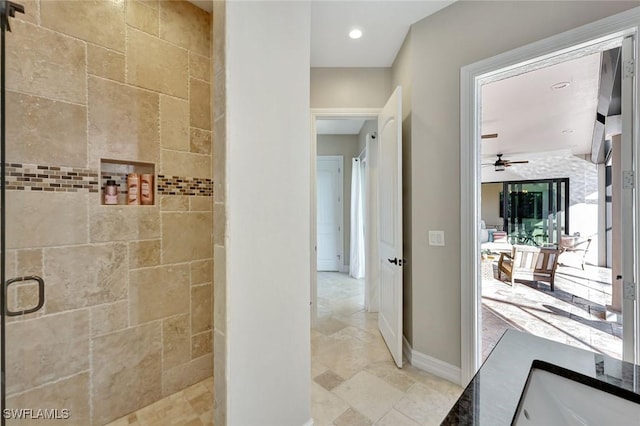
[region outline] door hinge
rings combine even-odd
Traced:
[[[629,59],[624,61],[623,68],[623,79],[633,78],[635,74],[635,63],[634,59]]]
[[[623,189],[634,189],[635,185],[635,180],[634,171],[623,171],[622,175],[623,179],[622,185]]]
[[[635,282],[631,282],[623,281],[623,299],[628,300],[634,300],[636,299],[635,292],[636,286]]]

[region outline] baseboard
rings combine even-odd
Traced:
[[[311,419],[310,419],[305,423],[301,426],[312,426],[314,425],[314,421],[312,417]]]
[[[455,366],[417,351],[413,350],[411,346],[403,335],[403,352],[411,365],[419,369],[430,373],[456,384],[461,385],[461,368]]]

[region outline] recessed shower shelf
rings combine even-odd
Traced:
[[[136,206],[155,205],[157,184],[156,183],[155,164],[135,161],[108,159],[101,159],[100,169],[101,201],[101,205],[133,205],[128,202],[130,198],[127,183],[127,176],[134,173],[138,176],[137,197],[139,204],[132,204]],[[108,181],[112,181],[115,185],[116,190],[108,189]],[[144,203],[144,199],[149,200],[149,197],[141,197],[146,193],[150,194],[150,203]],[[148,192],[144,189],[144,185],[150,185]],[[144,181],[142,175],[148,175]],[[147,182],[149,175],[151,182]],[[118,193],[114,199],[114,192]]]

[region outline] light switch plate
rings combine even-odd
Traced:
[[[432,246],[445,246],[444,231],[429,231],[429,245]]]

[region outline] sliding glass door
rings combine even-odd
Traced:
[[[559,244],[561,235],[569,233],[569,178],[555,179],[528,181],[518,181],[504,182],[501,197],[501,203],[500,214],[504,221],[503,225],[512,244],[520,244],[540,246]]]

